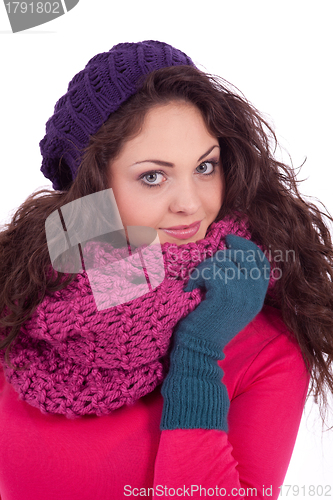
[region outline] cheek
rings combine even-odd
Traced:
[[[120,176],[115,175],[112,179],[111,185],[117,206],[118,209],[122,218],[127,218],[130,214],[135,212],[140,205],[140,201],[137,196],[135,190],[131,189],[131,183],[127,182],[124,178]]]
[[[115,185],[114,194],[117,205],[123,224],[135,226],[146,225],[151,222],[158,209],[158,203],[155,201],[148,202],[149,198],[144,192],[138,192],[138,189],[131,189],[131,186],[122,183],[121,188]]]
[[[224,179],[222,176],[217,178],[216,182],[212,188],[208,194],[207,192],[207,201],[210,205],[212,211],[218,211],[221,207],[223,202],[225,189],[224,188]]]
[[[132,197],[128,195],[128,192],[124,184],[117,182],[117,179],[113,179],[113,181],[110,186],[112,189],[116,204],[118,210],[123,223],[127,223],[126,222],[128,215],[132,210],[131,205],[135,203]]]
[[[221,169],[218,183],[217,194],[218,203],[220,207],[222,206],[225,194],[225,177],[222,169]]]

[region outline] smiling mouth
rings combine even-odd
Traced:
[[[169,234],[169,235],[179,239],[188,239],[195,235],[199,230],[201,222],[200,220],[199,222],[191,226],[184,229],[162,229],[165,233]]]
[[[195,222],[189,225],[182,225],[165,228],[160,228],[160,229],[173,231],[182,230],[186,230],[194,227],[201,223],[201,221],[195,221]]]

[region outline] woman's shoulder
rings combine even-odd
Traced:
[[[224,372],[224,381],[228,388],[228,392],[234,397],[254,383],[265,379],[275,384],[283,384],[292,377],[294,382],[308,387],[309,377],[300,347],[292,332],[288,329],[283,320],[280,310],[269,306],[264,306],[260,313],[240,332],[232,340],[224,349],[225,358],[219,363]]]

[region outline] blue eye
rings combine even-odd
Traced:
[[[207,174],[205,170],[205,172],[199,172],[201,173],[205,173],[206,176],[210,175],[214,173],[215,173],[215,168],[218,162],[209,161],[205,161],[207,162],[204,162],[197,167],[199,169],[201,167],[205,166],[207,170],[206,164],[207,165],[212,165],[212,171]]]
[[[203,172],[199,172],[199,174],[201,174],[205,177],[207,177],[216,173],[216,166],[220,163],[217,161],[209,160],[211,161],[206,161],[200,164],[197,168],[198,169],[205,166],[206,170]],[[161,187],[162,183],[156,183],[154,184],[150,182],[146,182],[142,179],[149,177],[150,176],[156,177],[153,181],[157,179],[156,178],[157,174],[164,175],[164,172],[154,170],[143,174],[139,177],[141,184],[145,186],[146,187],[152,188],[157,187]],[[212,170],[208,173],[206,173],[207,167],[207,165],[211,165],[212,166]]]
[[[149,177],[154,177],[155,175],[155,181],[157,175],[163,175],[163,173],[158,171],[153,171],[142,175],[140,178],[142,184],[147,187],[159,187],[162,185],[160,184],[153,184],[149,182],[148,183],[143,181],[142,179]]]

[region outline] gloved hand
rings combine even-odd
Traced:
[[[222,381],[223,372],[217,363],[217,359],[223,359],[223,349],[231,339],[249,323],[258,313],[263,305],[269,281],[270,265],[262,251],[252,241],[233,235],[227,235],[226,242],[228,249],[218,252],[213,256],[200,263],[192,272],[191,277],[184,291],[189,292],[198,286],[206,289],[205,299],[187,317],[180,321],[174,333],[174,342],[170,357],[170,369],[162,387],[164,404],[160,429],[191,428],[222,429],[227,430],[227,417],[229,402],[227,391]]]

